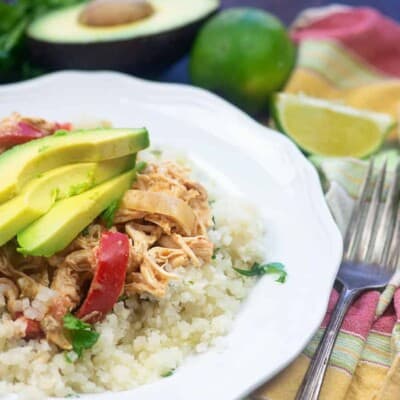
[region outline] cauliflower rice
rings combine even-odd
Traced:
[[[94,347],[84,353],[81,359],[73,363],[67,361],[64,354],[59,352],[45,340],[36,341],[12,340],[16,330],[20,329],[18,321],[13,321],[5,311],[0,298],[0,393],[17,392],[23,398],[42,398],[47,395],[63,397],[81,393],[91,393],[124,390],[168,376],[191,354],[204,352],[211,346],[215,345],[218,338],[228,333],[241,302],[254,284],[254,278],[243,277],[232,268],[248,268],[255,262],[263,261],[263,227],[260,219],[253,207],[241,200],[221,197],[217,197],[211,206],[216,226],[208,233],[216,249],[211,263],[202,267],[188,267],[177,270],[182,280],[171,284],[166,296],[160,300],[134,297],[116,304],[113,313],[109,314],[103,322],[95,326],[101,337]]]

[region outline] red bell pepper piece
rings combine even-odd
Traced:
[[[25,339],[38,339],[44,337],[44,334],[40,324],[38,321],[22,317],[25,320],[26,324]]]
[[[28,340],[33,339],[38,339],[44,337],[44,333],[39,322],[25,317],[22,312],[18,312],[15,316],[16,321],[17,320],[23,320],[26,324],[25,334],[23,338]]]
[[[75,315],[80,319],[92,313],[94,315],[88,317],[87,322],[93,323],[101,320],[111,310],[121,294],[124,286],[129,257],[129,248],[130,244],[127,235],[117,232],[104,232],[101,238],[99,247],[97,253],[97,267],[87,295],[81,306]]]
[[[30,123],[25,120],[16,121],[10,120],[2,126],[0,126],[0,147],[7,148],[49,135],[60,129],[71,130],[73,126],[69,123],[49,123],[45,130],[39,126],[41,125],[36,126],[34,122]]]

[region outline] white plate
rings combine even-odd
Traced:
[[[128,127],[145,126],[149,129],[152,141],[183,149],[198,162],[207,167],[213,177],[226,183],[226,188],[243,194],[260,208],[265,218],[268,235],[266,249],[267,259],[281,261],[286,265],[289,275],[285,285],[276,284],[269,276],[261,279],[243,305],[231,332],[224,340],[224,350],[213,350],[188,360],[171,377],[118,395],[118,399],[159,400],[161,394],[163,400],[230,400],[239,398],[286,366],[302,350],[317,328],[324,314],[330,291],[340,260],[342,248],[341,236],[326,206],[316,172],[299,151],[286,137],[260,125],[243,113],[218,97],[196,88],[147,82],[116,73],[102,73],[61,72],[19,84],[7,85],[0,88],[0,115],[4,116],[13,111],[64,121],[86,118],[111,120],[115,126]],[[115,394],[106,394],[87,396],[98,400],[114,398]]]

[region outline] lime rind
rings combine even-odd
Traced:
[[[275,96],[272,102],[271,115],[276,126],[279,130],[287,135],[304,151],[310,154],[315,154],[325,156],[353,156],[361,158],[366,157],[377,151],[381,146],[389,132],[396,126],[396,122],[390,115],[373,111],[361,110],[339,103],[307,96],[302,94],[294,95],[295,94],[280,93]],[[376,128],[374,133],[374,137],[370,144],[359,146],[359,148],[354,148],[357,146],[350,146],[347,154],[334,154],[334,152],[328,154],[316,146],[306,145],[296,138],[296,132],[292,129],[288,128],[288,124],[284,120],[288,117],[284,114],[288,107],[298,107],[299,109],[312,110],[316,113],[320,110],[321,112],[335,114],[339,116],[345,116],[356,121],[362,120],[373,124]],[[317,126],[322,133],[324,126]]]

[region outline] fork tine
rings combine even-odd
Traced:
[[[372,181],[374,166],[374,161],[372,158],[369,163],[368,169],[362,185],[360,190],[358,198],[354,206],[349,223],[347,229],[344,241],[344,258],[348,260],[354,259],[353,258],[358,245],[360,235],[358,235],[359,229],[359,225],[363,223],[363,214],[364,206],[367,200],[369,194]]]
[[[387,162],[386,159],[378,175],[373,191],[372,197],[367,210],[367,214],[365,220],[364,228],[361,235],[361,240],[357,252],[357,259],[362,260],[366,262],[370,262],[375,242],[377,223],[379,213],[383,190],[386,173]]]
[[[398,253],[400,229],[399,220],[399,208],[400,174],[400,163],[397,163],[393,174],[392,182],[390,186],[388,192],[380,222],[375,239],[375,246],[372,261],[374,263],[380,264],[386,267],[393,264],[393,253],[396,252]]]
[[[398,267],[400,259],[400,206],[398,206],[397,212],[395,216],[396,217],[395,226],[393,232],[392,240],[391,240],[388,258],[388,262],[387,262],[392,269],[396,269]],[[399,174],[400,176],[400,171]]]

